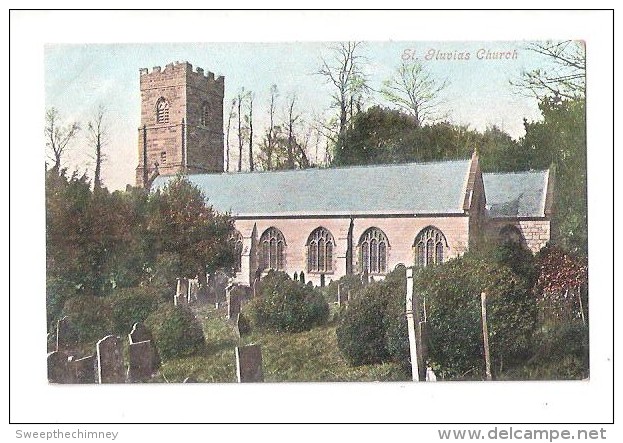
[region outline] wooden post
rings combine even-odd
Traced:
[[[486,380],[492,380],[491,370],[490,357],[488,337],[487,314],[486,313],[486,292],[481,292],[481,312],[482,320],[483,340],[485,357],[486,373]]]
[[[420,381],[419,372],[419,366],[418,349],[416,335],[414,316],[413,283],[413,268],[407,268],[406,271],[407,284],[406,297],[406,314],[408,330],[412,376],[413,381],[418,382]]]

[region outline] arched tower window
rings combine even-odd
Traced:
[[[210,119],[210,108],[208,103],[204,102],[202,106],[201,113],[201,119],[200,124],[203,126],[207,126]]]
[[[163,97],[158,99],[156,106],[156,119],[157,123],[161,124],[165,123],[169,123],[169,104],[167,100]]]
[[[234,249],[235,257],[234,272],[241,272],[242,265],[243,238],[241,234],[237,230],[230,236],[229,241],[233,248]]]
[[[265,269],[284,270],[285,266],[285,247],[286,245],[284,236],[278,228],[270,227],[261,236],[259,241],[260,247],[260,268]]]
[[[359,241],[359,257],[360,271],[374,274],[385,273],[387,270],[387,262],[388,240],[384,232],[377,228],[372,227],[364,232]]]
[[[415,253],[415,262],[416,266],[421,267],[435,264],[439,264],[443,262],[446,251],[448,247],[446,239],[443,233],[438,229],[432,226],[430,226],[425,228],[417,235],[414,243]]]
[[[321,273],[333,271],[333,253],[334,239],[331,233],[326,228],[320,227],[312,232],[308,238],[307,242],[308,272],[319,272]]]

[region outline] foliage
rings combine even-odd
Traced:
[[[549,245],[539,252],[537,261],[539,273],[535,289],[536,295],[546,321],[567,322],[572,319],[586,318],[588,313],[588,300],[582,300],[586,295],[588,279],[588,265],[585,259],[576,257],[555,246]]]
[[[529,352],[536,319],[536,305],[527,281],[506,266],[474,253],[468,253],[463,256],[438,266],[423,268],[416,275],[415,287],[426,300],[426,314],[430,327],[430,339],[429,358],[433,366],[441,376],[463,377],[469,374],[478,377],[484,372],[484,361],[482,345],[481,300],[480,295],[484,290],[487,294],[487,316],[491,357],[494,372],[499,372],[506,366],[511,366],[525,360]]]
[[[179,175],[166,185],[163,190],[152,195],[150,199],[151,210],[148,231],[152,240],[157,243],[157,251],[176,254],[179,258],[179,267],[176,274],[180,277],[193,278],[199,274],[211,273],[220,268],[233,268],[235,261],[235,253],[233,247],[227,240],[234,232],[233,219],[227,215],[218,214],[211,207],[206,205],[204,196],[198,188]]]
[[[533,169],[544,169],[554,165],[556,174],[555,183],[555,198],[552,237],[564,248],[570,252],[586,256],[588,244],[587,219],[587,179],[586,156],[586,116],[584,99],[568,100],[561,100],[557,98],[545,98],[538,104],[543,117],[542,121],[524,122],[526,134],[520,143],[527,155],[527,167]]]
[[[157,309],[159,299],[151,292],[149,288],[142,287],[140,288],[134,288],[120,289],[114,292],[110,298],[111,308],[111,318],[114,332],[119,335],[124,336],[129,334],[134,323],[139,322],[144,322],[149,315]]]
[[[345,358],[353,365],[358,365],[394,361],[404,364],[404,344],[406,339],[407,359],[408,357],[408,343],[406,331],[405,308],[404,303],[406,287],[405,268],[401,267],[388,274],[385,280],[369,284],[363,287],[349,303],[348,308],[344,313],[336,331],[338,345]]]
[[[200,354],[206,351],[206,342],[201,324],[192,311],[187,305],[182,305],[174,306],[170,304],[162,304],[146,318],[145,324],[153,334],[155,343],[159,353],[163,360]]]
[[[69,282],[57,277],[50,277],[46,279],[46,296],[47,318],[47,329],[50,333],[55,330],[57,322],[62,316],[63,309],[65,302],[69,299],[78,295],[77,288]]]
[[[97,297],[86,295],[80,295],[68,299],[65,303],[63,309],[63,315],[68,317],[69,322],[71,326],[71,334],[74,343],[93,343],[109,335],[113,332],[111,317],[111,310],[107,299],[103,297]]]
[[[341,294],[346,294],[350,293],[353,294],[361,288],[362,284],[360,276],[353,274],[348,274],[341,277],[340,279],[331,281],[324,289],[325,296],[328,302],[337,302],[338,285],[340,287]]]
[[[285,332],[299,332],[309,330],[313,327],[327,323],[329,313],[329,306],[319,291],[312,287],[290,279],[288,275],[282,272],[269,271],[268,275],[261,280],[259,294],[248,306],[253,325],[261,329]]]

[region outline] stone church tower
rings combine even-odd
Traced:
[[[224,77],[215,78],[213,73],[209,72],[205,76],[203,69],[197,67],[195,71],[189,62],[170,63],[163,69],[157,65],[150,73],[146,68],[140,69],[141,113],[141,125],[138,131],[139,164],[136,169],[136,184],[141,187],[148,186],[156,175],[173,175],[180,172],[195,173],[224,172],[223,104],[224,90]]]

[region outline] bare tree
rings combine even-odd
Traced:
[[[529,43],[525,49],[541,55],[549,62],[549,66],[528,71],[523,71],[518,79],[513,79],[509,82],[520,91],[525,92],[540,99],[546,96],[552,96],[571,99],[584,97],[586,85],[586,56],[584,42],[580,41],[567,40],[565,41],[550,41]]]
[[[226,171],[229,172],[230,162],[230,137],[231,121],[236,115],[235,111],[235,107],[237,102],[236,98],[232,99],[230,110],[228,116],[227,130],[226,139]]]
[[[101,166],[105,159],[105,155],[103,151],[104,146],[108,143],[108,126],[105,120],[106,110],[103,105],[99,105],[92,120],[88,122],[88,131],[87,138],[90,145],[94,148],[95,152],[94,158],[95,162],[94,181],[94,188],[99,190],[102,186],[101,175]]]
[[[349,122],[356,112],[360,111],[363,106],[363,98],[369,91],[363,69],[364,59],[359,53],[363,42],[343,42],[329,48],[331,52],[331,59],[323,58],[321,67],[317,74],[324,76],[327,82],[335,87],[332,94],[333,104],[339,111],[336,142],[338,150],[345,144],[344,136]]]
[[[242,102],[244,98],[245,92],[243,87],[238,94],[237,98],[238,118],[238,145],[239,149],[238,166],[238,172],[242,172],[242,165],[243,143],[243,134],[242,119],[243,121],[242,112]]]
[[[381,91],[384,98],[408,113],[414,118],[418,127],[445,116],[439,112],[441,101],[441,93],[448,85],[448,80],[438,81],[430,73],[425,70],[420,62],[410,62],[404,61],[393,78],[384,82]]]
[[[46,146],[49,151],[48,156],[54,163],[54,168],[60,172],[62,158],[70,142],[76,135],[80,128],[78,123],[74,122],[66,125],[62,123],[59,112],[56,108],[52,107],[46,111],[46,125],[44,131],[46,139]]]
[[[255,171],[254,170],[253,149],[253,106],[254,94],[250,91],[248,95],[249,103],[249,112],[247,117],[247,121],[249,130],[249,167],[251,172]]]
[[[265,137],[264,144],[264,151],[266,159],[266,166],[268,170],[272,170],[272,158],[274,149],[275,141],[275,125],[274,118],[275,120],[276,101],[278,94],[277,84],[273,84],[270,89],[269,123],[269,126]]]

